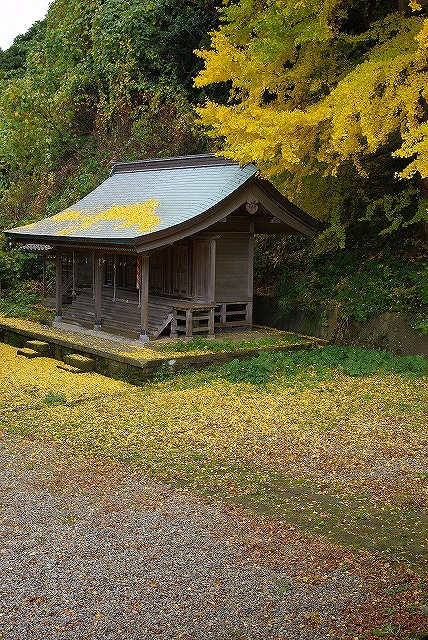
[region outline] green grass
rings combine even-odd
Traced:
[[[166,353],[215,352],[228,352],[243,349],[248,349],[279,346],[289,344],[302,344],[308,340],[297,335],[288,333],[283,333],[276,336],[269,336],[251,339],[236,340],[229,338],[210,340],[198,337],[186,342],[182,340],[177,340],[162,347],[161,351]]]
[[[51,391],[49,391],[49,393],[44,397],[43,402],[45,405],[50,406],[55,406],[64,405],[67,403],[67,399],[65,394],[61,393],[55,393]]]

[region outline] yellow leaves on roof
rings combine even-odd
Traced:
[[[150,199],[145,202],[125,205],[117,205],[110,208],[97,214],[76,210],[66,210],[56,215],[51,219],[55,224],[65,221],[72,223],[59,231],[57,235],[70,235],[81,232],[87,229],[92,228],[99,223],[110,221],[116,223],[113,227],[113,231],[128,228],[137,227],[139,233],[143,233],[154,231],[160,223],[160,218],[155,215],[155,212],[160,203],[154,199]]]

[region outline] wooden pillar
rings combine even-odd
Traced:
[[[56,268],[56,315],[54,321],[57,322],[62,322],[62,256],[61,249],[57,249],[56,254],[56,262],[55,260]]]
[[[212,238],[209,242],[209,263],[208,267],[209,269],[208,284],[208,302],[213,303],[215,300],[216,266],[216,239]]]
[[[47,287],[46,280],[46,256],[47,255],[43,254],[42,277],[43,279],[43,286],[42,295],[43,299],[46,298],[46,285]]]
[[[117,255],[115,252],[114,256],[113,271],[113,300],[115,303],[116,299],[117,277]]]
[[[252,325],[253,319],[253,299],[254,263],[254,223],[251,223],[251,233],[249,238],[248,253],[248,291],[249,301],[247,305],[246,318],[246,322],[248,325]]]
[[[73,249],[72,254],[72,299],[75,300],[76,296],[75,286],[76,284],[76,275],[75,271],[76,267],[75,268],[76,263],[75,252]]]
[[[96,260],[95,256],[95,252],[93,250],[92,255],[92,297],[95,301],[95,260]]]
[[[102,320],[101,295],[102,275],[102,265],[103,267],[102,253],[93,251],[93,255],[94,275],[94,301],[95,313],[94,330],[98,332],[101,328]]]
[[[149,280],[149,256],[146,254],[136,259],[141,261],[141,271],[140,269],[141,277],[140,282],[141,304],[141,327],[139,339],[143,342],[147,342],[149,340],[148,331],[148,321],[149,317],[148,310]]]

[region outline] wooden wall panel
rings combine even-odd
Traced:
[[[249,242],[250,238],[248,234],[238,235],[231,234],[228,238],[226,234],[217,240],[216,263],[216,290],[215,299],[220,302],[239,301],[244,301],[249,300],[251,296],[248,295],[249,269]]]
[[[209,237],[203,238],[196,236],[193,240],[193,296],[195,301],[206,302],[213,302],[215,291],[215,267],[216,239]]]
[[[166,257],[166,249],[161,250],[150,255],[149,268],[149,285],[151,293],[161,293],[165,291],[165,281]]]
[[[187,242],[179,243],[173,245],[172,250],[172,294],[181,296],[182,295],[187,296],[190,292],[189,282],[190,260],[189,243]]]

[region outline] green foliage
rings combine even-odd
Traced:
[[[55,0],[50,7],[45,21],[17,39],[13,48],[0,54],[0,222],[3,227],[31,221],[65,208],[88,192],[107,176],[110,160],[129,160],[150,156],[181,155],[205,150],[206,144],[199,127],[195,125],[191,104],[198,94],[192,87],[192,77],[201,65],[192,50],[201,44],[208,30],[217,24],[218,18],[213,0],[196,3],[186,0],[125,1],[107,0]]]
[[[42,256],[31,254],[15,247],[11,247],[7,242],[2,248],[0,245],[0,280],[2,289],[7,289],[15,287],[17,280],[21,279],[28,280],[33,280],[40,279],[43,269]]]
[[[239,349],[247,349],[274,346],[281,344],[297,344],[304,340],[296,335],[284,333],[280,334],[276,337],[266,337],[250,339],[236,340],[229,338],[209,340],[199,337],[194,338],[186,342],[182,340],[178,340],[163,346],[161,352],[172,353],[178,352],[182,353],[191,352],[222,352],[233,351]]]
[[[422,317],[420,317],[414,325],[414,328],[422,334],[424,335],[428,335],[428,315]]]
[[[195,3],[184,0],[155,0],[151,2],[143,2],[139,0],[105,0],[95,14],[91,29],[94,44],[93,46],[94,66],[98,76],[113,83],[120,81],[119,74],[118,57],[124,61],[125,70],[132,65],[136,76],[131,78],[126,89],[127,93],[138,85],[157,89],[159,85],[184,88],[187,93],[192,93],[192,79],[201,66],[193,52],[208,31],[217,24],[218,18],[215,10],[216,2],[205,0]]]
[[[330,252],[328,258],[317,251],[310,239],[289,237],[280,239],[272,237],[262,237],[257,240],[255,272],[257,287],[263,289],[268,282],[271,295],[278,297],[285,312],[300,310],[308,312],[318,312],[322,305],[338,306],[342,317],[364,322],[372,315],[390,311],[411,311],[423,316],[428,306],[428,256],[426,243],[420,242],[412,236],[410,232],[406,235],[397,231],[387,237],[372,235],[372,227],[365,222],[354,226],[349,232],[347,247]]]
[[[157,368],[152,377],[153,382],[158,383],[168,380],[174,377],[174,369],[166,364],[164,364]]]
[[[13,284],[19,276],[21,272],[19,256],[17,252],[0,249],[0,280],[2,288],[3,289],[7,288]]]
[[[262,354],[249,360],[240,360],[236,359],[225,365],[221,369],[222,375],[231,382],[245,382],[256,385],[264,384],[268,382],[274,369],[276,362],[276,358],[269,357],[267,354]]]
[[[42,402],[48,406],[54,406],[65,405],[67,402],[66,395],[62,393],[57,393],[50,391],[49,392],[44,398]]]
[[[42,319],[50,316],[49,312],[45,309],[37,309],[36,306],[40,298],[40,291],[38,291],[38,283],[31,281],[24,282],[22,281],[10,287],[6,292],[2,292],[2,296],[0,299],[0,314],[9,317],[36,319]]]
[[[5,51],[0,51],[0,74],[4,73],[6,77],[15,77],[21,75],[25,72],[27,54],[35,43],[42,41],[45,33],[46,20],[35,22],[26,33],[16,37],[11,47]]]
[[[316,350],[293,352],[263,353],[247,361],[234,360],[218,369],[221,375],[232,382],[245,382],[258,385],[267,383],[274,376],[284,376],[291,379],[303,376],[312,370],[322,379],[328,376],[329,372],[338,369],[346,375],[360,377],[374,374],[380,371],[390,373],[420,377],[428,374],[428,360],[422,356],[396,356],[389,352],[385,352],[351,347],[327,346]]]

